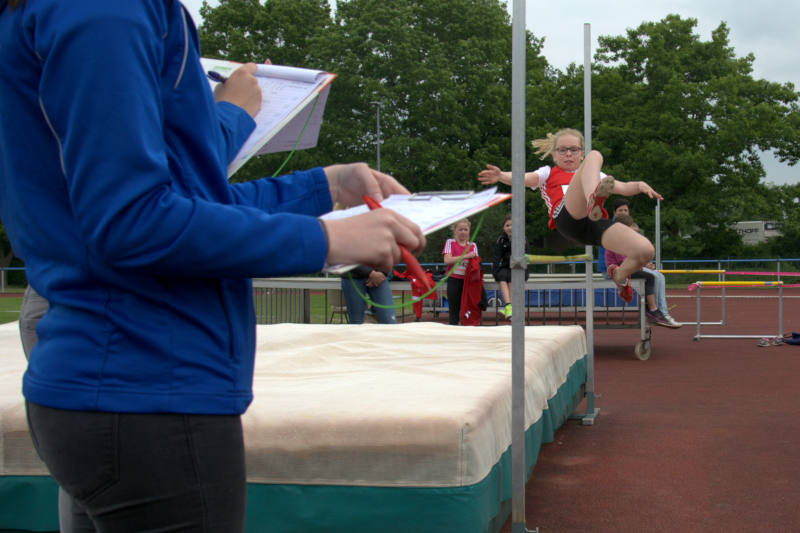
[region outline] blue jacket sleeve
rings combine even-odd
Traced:
[[[228,102],[223,101],[216,104],[216,109],[221,131],[223,144],[220,148],[222,156],[224,162],[230,162],[237,154],[248,137],[254,125],[253,119],[241,108]]]
[[[232,195],[219,151],[221,128],[213,99],[196,55],[187,59],[198,64],[173,64],[187,61],[186,55],[165,58],[164,41],[153,36],[180,29],[169,27],[160,2],[107,0],[57,6],[49,31],[37,28],[37,52],[42,57],[41,106],[61,148],[60,159],[75,230],[86,251],[76,251],[74,257],[99,262],[104,268],[144,270],[150,274],[207,277],[252,277],[317,272],[324,264],[327,243],[315,215],[331,204],[327,187],[321,187],[318,171],[288,178],[294,191],[310,186],[310,206],[298,214],[282,206],[284,186],[258,186],[260,194]],[[180,75],[164,80],[164,70],[171,67]]]
[[[286,175],[273,178],[264,178],[247,182],[231,184],[231,193],[236,203],[253,207],[268,213],[290,213],[310,215],[315,217],[329,212],[332,208],[328,184],[324,171],[320,166],[307,171],[299,171]]]

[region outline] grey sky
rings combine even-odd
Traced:
[[[616,0],[609,3],[596,0],[575,0],[565,3],[527,0],[526,5],[526,27],[538,37],[545,37],[543,54],[554,67],[562,69],[571,63],[582,64],[584,45],[583,38],[585,22],[591,24],[592,54],[597,49],[597,35],[624,35],[627,29],[638,27],[643,21],[657,21],[672,13],[697,19],[696,31],[703,41],[710,40],[712,31],[724,20],[729,29],[729,41],[738,58],[752,52],[755,57],[753,77],[781,83],[790,82],[800,91],[800,63],[796,54],[800,47],[800,32],[796,29],[800,17],[800,0],[766,0],[758,2],[734,2],[722,0]],[[764,160],[767,176],[765,181],[779,184],[800,183],[800,165],[793,167],[781,164],[767,154]],[[203,0],[182,0],[192,14],[196,23],[200,23],[199,10]],[[218,0],[210,0],[209,5],[218,5]],[[512,11],[513,0],[509,0],[508,7]]]

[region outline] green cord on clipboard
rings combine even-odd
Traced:
[[[297,147],[302,139],[305,131],[308,125],[316,107],[320,97],[318,93],[314,99],[313,104],[306,120],[301,130],[297,140],[294,145],[291,151],[280,166],[271,177],[277,177],[283,168],[284,168],[295,152]]]

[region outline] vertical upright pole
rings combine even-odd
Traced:
[[[593,262],[590,258],[586,263],[586,322],[587,356],[586,401],[586,415],[583,420],[584,424],[588,425],[592,424],[596,413],[594,405],[594,328],[593,324],[594,296],[592,277],[593,273]],[[584,23],[584,135],[586,143],[586,153],[592,150],[592,129],[591,84],[591,29],[589,23]],[[591,259],[593,252],[593,246],[585,246],[585,252]]]
[[[381,137],[380,116],[380,112],[383,105],[383,101],[372,101],[369,103],[376,105],[376,112],[377,134],[377,156],[376,167],[379,172],[381,169],[381,157],[380,153],[381,149]]]
[[[656,269],[662,269],[661,256],[661,240],[660,227],[661,223],[660,210],[660,200],[657,199],[656,209],[655,214],[655,261]]]
[[[592,143],[591,99],[591,31],[589,22],[584,24],[584,135],[586,143],[586,152],[591,151]]]
[[[720,322],[722,326],[726,326],[726,287],[723,285],[721,288],[721,318]],[[725,277],[726,273],[722,271],[721,276],[721,281],[725,281]],[[718,262],[718,270],[722,270],[721,267],[721,262]]]
[[[512,19],[512,94],[511,111],[512,117],[511,146],[512,180],[512,249],[511,253],[512,287],[512,309],[517,309],[512,314],[512,470],[512,533],[525,533],[525,486],[526,468],[525,445],[525,407],[524,284],[524,271],[527,267],[527,258],[524,254],[524,238],[525,232],[524,215],[525,131],[526,38],[525,15],[525,0],[514,0]]]
[[[382,104],[380,101],[377,105],[377,120],[376,118],[377,124],[377,170],[380,171],[381,169],[381,158],[380,154],[381,150],[381,140],[380,117],[380,113]]]
[[[781,338],[783,337],[783,284],[781,283],[778,288],[778,304],[779,308],[778,317],[778,337]]]
[[[699,283],[696,288],[697,293],[696,296],[696,309],[697,323],[696,328],[697,328],[696,332],[695,341],[699,339],[701,335],[701,286]]]

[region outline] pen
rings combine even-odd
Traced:
[[[428,278],[422,269],[417,259],[408,251],[406,247],[398,243],[403,261],[406,265],[409,272],[420,281],[421,284],[425,287],[425,291],[429,291],[431,288]],[[371,211],[382,207],[379,203],[369,196],[363,194],[362,199]]]
[[[212,80],[216,82],[223,83],[227,82],[227,77],[226,77],[215,71],[211,70],[212,71],[207,71],[207,76]]]

